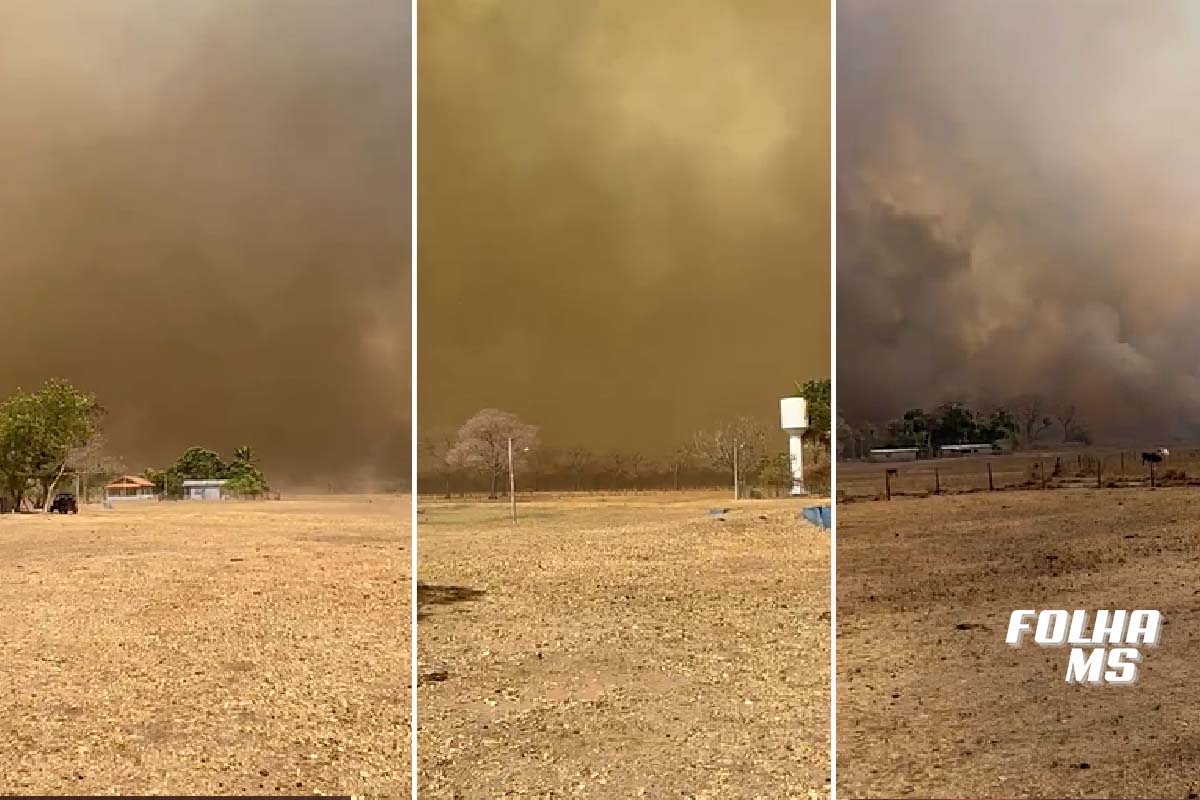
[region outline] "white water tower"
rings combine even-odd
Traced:
[[[793,484],[790,494],[794,496],[802,496],[807,494],[803,479],[803,467],[802,436],[808,425],[806,402],[803,397],[785,397],[780,401],[781,427],[789,436],[789,450]]]

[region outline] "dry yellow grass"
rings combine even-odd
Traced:
[[[380,496],[249,503],[129,503],[109,512],[89,505],[77,516],[15,515],[0,516],[0,628],[4,702],[0,712],[0,784],[6,792],[60,794],[356,794],[375,799],[409,796],[410,541],[407,499]]]
[[[807,798],[829,792],[829,535],[797,519],[801,503],[786,500],[742,502],[723,522],[706,514],[711,507],[736,505],[720,494],[666,494],[586,496],[522,503],[520,525],[510,523],[505,503],[424,503],[420,524],[419,723],[420,791],[427,798],[560,797]]]
[[[1195,663],[1200,651],[1200,614],[1197,610],[1196,566],[1200,561],[1200,491],[1192,487],[1008,492],[851,504],[838,509],[838,793],[845,797],[1186,797],[1200,791],[1200,751],[1194,735],[1200,728],[1200,710],[1195,703]],[[1067,648],[1007,647],[1005,637],[1010,612],[1017,609],[1140,609],[1162,610],[1165,622],[1160,648],[1146,650],[1136,686],[1099,688],[1065,683]]]

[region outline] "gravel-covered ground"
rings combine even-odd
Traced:
[[[840,797],[1193,797],[1200,792],[1200,718],[1196,666],[1200,649],[1200,489],[1129,489],[1010,492],[849,504],[838,508],[838,776]],[[1159,609],[1166,619],[1159,648],[1144,648],[1139,680],[1133,687],[1070,685],[1065,682],[1068,648],[1041,649],[1029,641],[1015,650],[1004,643],[1010,612],[1019,609],[1139,609]]]
[[[407,499],[377,496],[249,503],[162,503],[121,506],[111,512],[87,505],[78,516],[12,515],[0,516],[0,676],[0,791],[29,794],[355,794],[373,798],[406,798],[409,791],[410,541]]]
[[[522,504],[521,524],[513,526],[504,503],[424,503],[420,519],[418,736],[422,798],[574,797],[599,798],[808,798],[829,793],[829,535],[799,520],[796,501],[744,501],[723,521],[707,515],[708,509],[732,504],[720,495],[657,494],[546,500]]]

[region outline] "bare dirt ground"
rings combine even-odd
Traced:
[[[798,520],[799,502],[751,501],[738,504],[725,521],[706,515],[709,508],[735,505],[720,495],[662,493],[657,495],[589,496],[521,504],[522,522],[514,527],[503,503],[424,503],[419,525],[419,791],[426,798],[571,797],[602,798],[808,798],[829,791],[829,534]]]
[[[34,794],[355,794],[377,799],[409,796],[410,531],[407,498],[377,496],[295,501],[124,504],[111,511],[85,505],[77,516],[11,515],[0,516],[0,676],[0,792]]]
[[[1200,489],[1123,489],[1004,492],[844,505],[838,508],[838,786],[840,797],[1195,797],[1200,790],[1200,713],[1195,666],[1200,655]],[[1015,609],[1137,609],[1159,609],[1166,619],[1159,648],[1144,650],[1138,684],[1124,688],[1066,684],[1067,648],[1009,647],[1004,642],[1009,615]]]

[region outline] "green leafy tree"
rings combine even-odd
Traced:
[[[921,447],[929,443],[933,429],[937,424],[936,418],[919,408],[907,410],[900,418],[889,421],[885,426],[891,445],[901,447]]]
[[[43,421],[43,437],[37,475],[42,495],[42,505],[47,511],[56,489],[73,458],[78,458],[98,433],[103,412],[94,395],[78,390],[64,379],[53,379],[33,395]]]
[[[778,453],[768,457],[758,476],[761,485],[772,490],[777,494],[791,488],[793,482],[792,465],[790,453]]]
[[[35,470],[36,454],[37,424],[27,404],[11,398],[0,407],[0,475],[5,493],[12,502],[14,511],[20,509],[29,490]]]
[[[239,462],[231,467],[230,474],[225,485],[225,491],[230,494],[241,497],[258,498],[268,493],[270,488],[265,478],[260,471],[249,465]]]
[[[805,398],[809,425],[807,435],[827,448],[831,445],[831,426],[832,415],[831,404],[831,381],[828,377],[820,380],[810,380],[796,386],[796,395]]]
[[[950,401],[942,404],[934,410],[931,429],[931,442],[935,447],[950,444],[960,444],[972,442],[978,438],[979,422],[974,411],[962,403]]]
[[[30,491],[36,487],[38,494],[34,505],[48,509],[50,499],[72,460],[84,449],[98,432],[103,412],[94,395],[78,390],[64,379],[52,379],[36,392],[25,392],[19,389],[0,405],[0,479],[15,508],[20,508]]]
[[[893,446],[906,447],[938,447],[949,444],[976,443],[993,443],[1001,439],[1015,436],[1021,427],[1016,418],[1010,411],[999,407],[986,414],[975,411],[963,403],[951,401],[942,404],[929,414],[921,409],[911,409],[902,416],[889,422],[886,427]]]
[[[248,446],[241,446],[234,451],[234,460],[227,468],[227,482],[225,486],[225,491],[230,494],[241,497],[258,498],[270,492],[270,487],[264,476],[254,463],[255,457],[253,450]]]
[[[183,480],[211,480],[227,478],[228,473],[228,467],[216,452],[200,447],[190,447],[177,460],[173,468]]]
[[[980,422],[979,440],[993,443],[1002,439],[1015,439],[1020,431],[1020,425],[1015,415],[1004,407],[997,407]]]
[[[181,497],[183,488],[182,484],[183,478],[174,466],[165,470],[147,469],[143,476],[154,483],[156,493],[164,497],[175,498]]]

